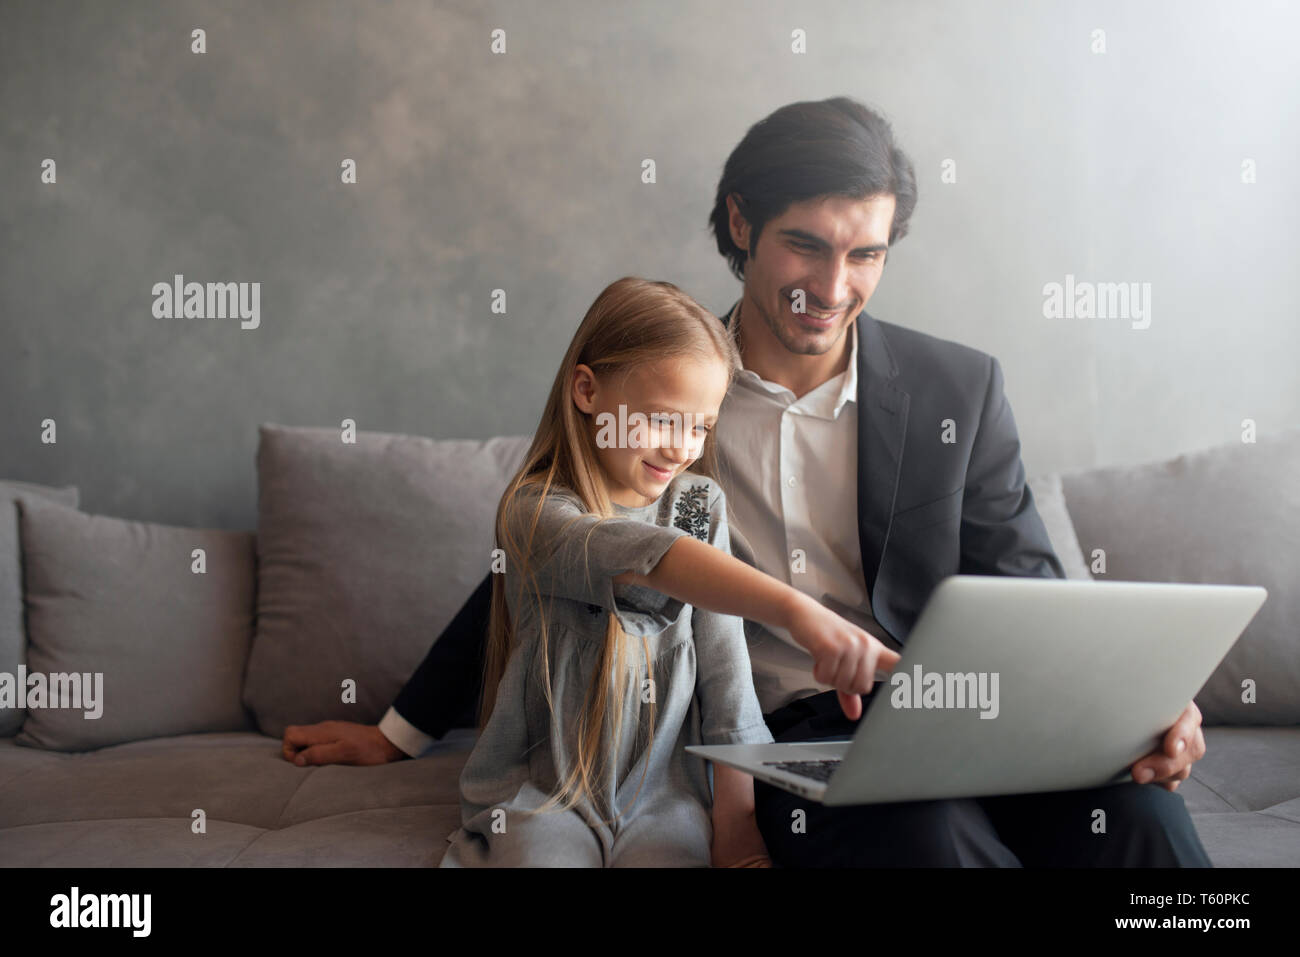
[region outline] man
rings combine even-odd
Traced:
[[[711,218],[712,232],[744,291],[724,319],[737,337],[744,364],[723,405],[717,432],[723,485],[733,517],[733,548],[738,556],[838,610],[897,651],[935,585],[950,573],[1064,577],[1024,479],[1018,436],[997,360],[977,350],[874,319],[863,310],[881,277],[889,247],[905,236],[916,199],[915,173],[885,120],[849,98],[789,104],[753,126],[725,163]],[[1199,711],[1191,702],[1156,751],[1132,765],[1134,783],[1083,791],[826,808],[756,781],[755,798],[759,826],[774,862],[788,866],[976,865],[1211,866],[1176,788],[1205,751]],[[460,611],[377,727],[335,721],[285,730],[284,755],[295,762],[372,764],[418,754],[452,727],[473,725],[491,576]],[[851,735],[856,722],[843,715],[834,691],[812,679],[812,658],[788,636],[746,623],[756,691],[776,741]],[[1106,810],[1107,834],[1096,835],[1091,826],[1096,808]]]

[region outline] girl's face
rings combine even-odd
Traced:
[[[574,404],[586,417],[613,503],[634,507],[649,505],[661,496],[671,479],[700,456],[707,433],[714,428],[728,385],[728,370],[722,361],[681,357],[597,376],[585,363],[577,366],[571,391]]]

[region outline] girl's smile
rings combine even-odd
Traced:
[[[656,480],[666,482],[672,477],[673,473],[672,469],[658,468],[647,461],[643,460],[643,464],[649,471]]]

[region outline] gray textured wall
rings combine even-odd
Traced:
[[[362,429],[458,438],[529,432],[572,330],[598,290],[624,273],[671,279],[718,312],[739,294],[704,226],[722,162],[749,125],[783,103],[847,93],[883,110],[917,164],[921,196],[910,235],[893,250],[871,314],[989,350],[1002,359],[1030,472],[1152,459],[1237,438],[1244,417],[1271,431],[1300,421],[1297,186],[1300,5],[1283,3],[689,2],[102,3],[4,2],[0,38],[0,322],[0,477],[80,486],[86,511],[181,524],[252,529],[257,514],[254,457],[259,422],[330,426],[352,416]],[[151,287],[179,272],[189,280],[261,282],[261,324],[153,318]],[[1043,318],[1043,286],[1069,274],[1086,281],[1151,283],[1151,322]],[[490,290],[507,289],[508,315],[491,314]],[[356,159],[359,184],[340,184],[340,162]],[[506,29],[507,54],[490,54],[489,32]],[[640,161],[655,158],[659,182],[641,184]],[[40,422],[57,421],[58,445],[40,443]],[[790,52],[792,29],[807,30],[807,54]],[[207,53],[189,52],[194,27],[207,30]],[[43,159],[57,160],[57,184],[40,182]],[[957,183],[940,182],[943,160],[956,160]],[[1241,182],[1245,158],[1256,161],[1258,182]],[[1106,53],[1091,52],[1093,29],[1105,30]]]

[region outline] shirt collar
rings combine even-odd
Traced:
[[[843,381],[833,407],[833,416],[837,417],[844,404],[849,401],[856,402],[858,383],[858,323],[856,319],[850,326],[851,344],[849,362],[845,373],[841,373]],[[751,388],[759,388],[767,392],[792,394],[788,388],[764,379],[756,373],[743,367],[743,359],[742,366],[736,381],[744,384]],[[729,314],[726,321],[726,328],[734,338],[737,332],[737,316],[740,304],[739,299]]]

